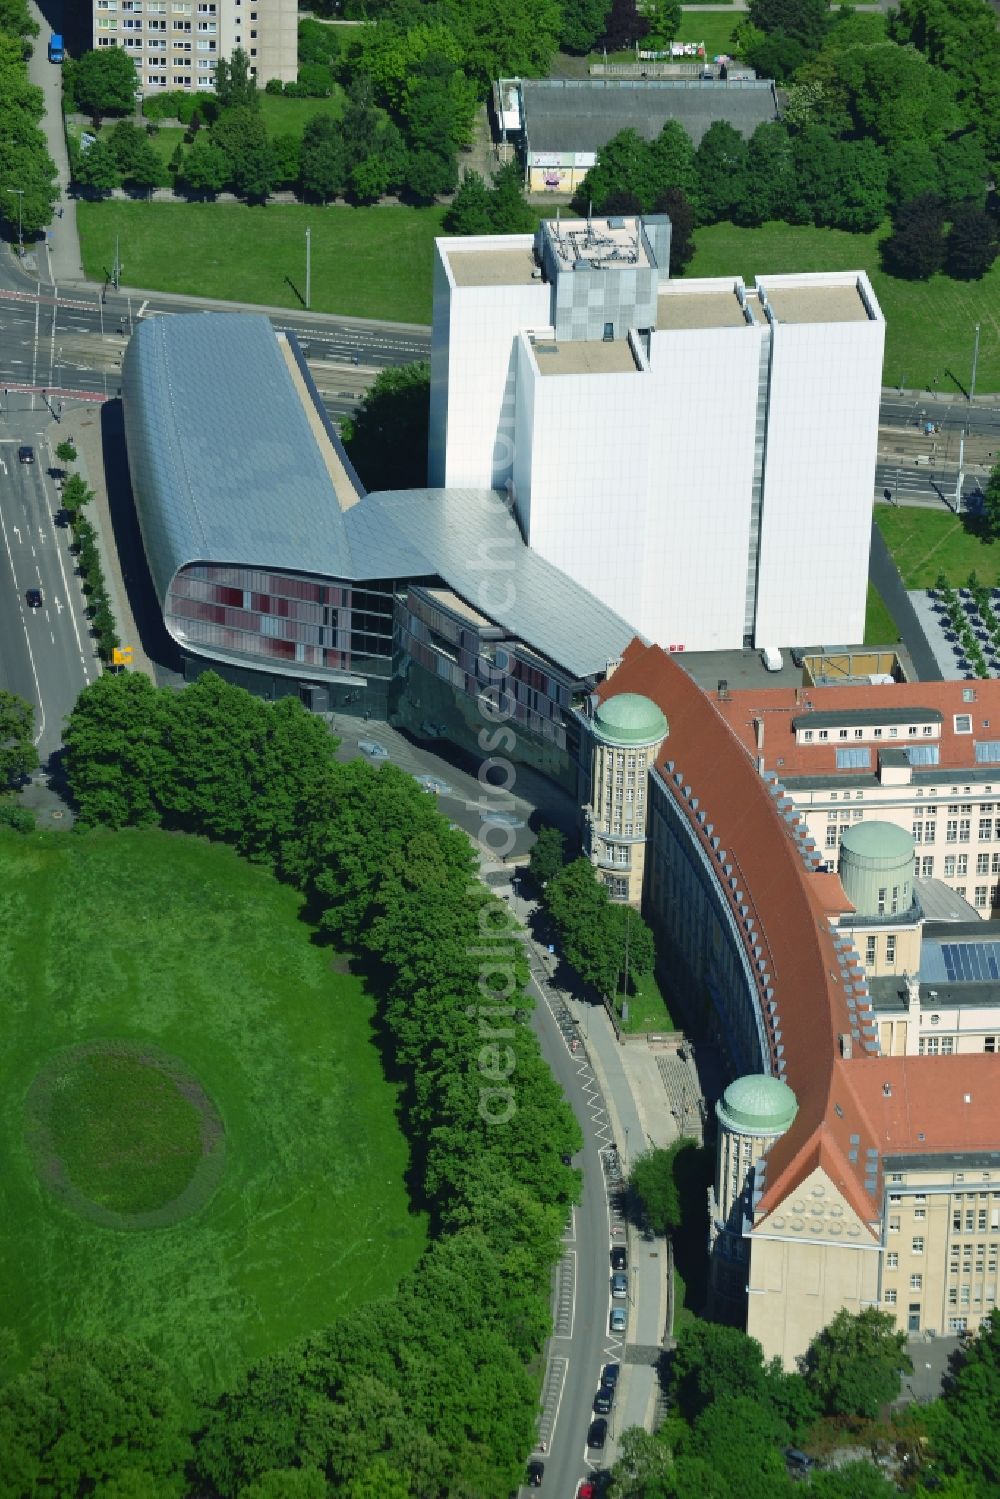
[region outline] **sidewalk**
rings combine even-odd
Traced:
[[[102,414],[99,408],[65,408],[61,422],[51,424],[48,435],[53,451],[59,442],[71,440],[77,449],[77,461],[67,467],[79,471],[96,497],[88,510],[97,535],[97,545],[110,603],[122,644],[131,646],[133,653],[131,669],[142,672],[156,683],[154,666],[142,649],[139,632],[134,619],[115,541],[106,488],[103,450]]]
[[[61,5],[48,3],[44,14],[35,0],[29,0],[29,12],[40,29],[28,67],[30,81],[41,90],[44,98],[45,114],[41,123],[46,137],[49,153],[56,167],[60,194],[53,223],[47,232],[45,253],[39,249],[37,257],[40,276],[54,284],[66,281],[83,281],[84,274],[80,252],[75,200],[69,196],[69,163],[62,118],[62,68],[47,61],[47,43],[50,33],[61,28]]]

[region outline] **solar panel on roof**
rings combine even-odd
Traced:
[[[961,943],[941,944],[941,954],[945,968],[946,976],[949,981],[966,982],[985,982],[1000,980],[1000,943]]]

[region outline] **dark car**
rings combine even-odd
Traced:
[[[614,1384],[602,1384],[594,1397],[593,1408],[594,1412],[599,1415],[609,1415],[614,1402],[615,1388]]]
[[[614,1387],[617,1384],[620,1372],[620,1364],[616,1363],[608,1363],[604,1365],[601,1376],[601,1384]]]
[[[627,1249],[623,1246],[613,1246],[610,1253],[611,1268],[615,1271],[624,1271],[627,1267]]]
[[[811,1471],[814,1465],[813,1460],[804,1452],[799,1449],[789,1447],[784,1450],[784,1456],[789,1469],[793,1472],[803,1474]]]
[[[527,1483],[529,1487],[541,1487],[544,1475],[544,1463],[538,1460],[534,1460],[528,1463],[527,1474]]]
[[[43,600],[41,590],[37,588],[31,588],[26,591],[26,601],[30,608],[38,608],[42,606]]]
[[[608,1421],[602,1417],[591,1422],[588,1433],[587,1444],[588,1448],[595,1450],[603,1450],[607,1439]]]
[[[21,445],[18,450],[19,461],[23,464],[33,464],[35,461],[34,449],[29,445]]]

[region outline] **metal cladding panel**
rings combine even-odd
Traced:
[[[491,490],[429,489],[371,493],[346,515],[359,577],[416,575],[417,569],[397,565],[409,556],[424,558],[423,575],[437,575],[474,607],[533,648],[579,678],[601,670],[636,636],[635,628],[527,546],[503,499]],[[362,523],[375,541],[363,557],[354,540]]]
[[[141,323],[130,341],[123,365],[123,405],[133,491],[153,579],[162,604],[172,577],[182,565],[195,561],[271,567],[332,577],[351,575],[343,512],[269,321],[263,315],[209,314],[156,316]]]

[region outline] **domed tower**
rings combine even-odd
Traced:
[[[853,825],[843,833],[840,848],[839,872],[843,888],[854,909],[843,924],[850,928],[860,956],[870,976],[884,976],[919,971],[921,912],[914,895],[914,841],[909,831],[890,822],[866,822]]]
[[[764,1074],[741,1077],[730,1083],[716,1106],[718,1133],[716,1173],[710,1204],[711,1289],[721,1315],[727,1306],[741,1301],[745,1292],[749,1246],[743,1236],[744,1220],[752,1216],[751,1201],[755,1166],[792,1124],[798,1111],[797,1097],[785,1082]]]
[[[590,800],[586,813],[585,847],[614,898],[639,907],[642,893],[646,831],[648,771],[669,731],[666,718],[658,706],[645,696],[624,692],[601,702],[590,723],[592,742]]]

